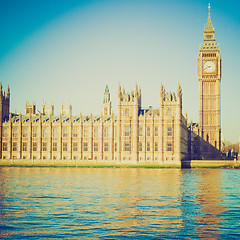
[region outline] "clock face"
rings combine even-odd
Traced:
[[[214,62],[210,61],[206,61],[203,66],[203,70],[208,73],[212,73],[215,69],[216,67]]]

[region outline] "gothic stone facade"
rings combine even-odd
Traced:
[[[185,118],[182,114],[182,91],[180,86],[178,86],[177,95],[170,93],[166,93],[163,86],[161,86],[160,93],[160,109],[141,109],[141,93],[140,88],[136,86],[135,91],[130,94],[120,87],[118,91],[118,115],[112,114],[109,90],[106,88],[104,96],[103,107],[103,113],[99,116],[72,116],[70,108],[67,114],[61,114],[57,116],[52,115],[52,110],[47,114],[36,114],[35,109],[35,105],[26,104],[26,115],[14,114],[5,115],[1,125],[1,144],[2,148],[1,155],[1,159],[60,159],[93,160],[105,160],[114,162],[131,163],[145,162],[166,163],[175,163],[180,164],[181,159],[186,158],[188,153],[187,140],[187,122]],[[44,104],[48,109],[52,109],[48,105]],[[65,106],[65,110],[69,107]]]
[[[220,97],[221,59],[219,50],[215,42],[215,33],[211,21],[209,8],[208,22],[204,32],[204,40],[198,56],[199,100],[199,124],[193,123],[187,124],[187,118],[182,115],[182,88],[178,85],[176,94],[166,92],[163,86],[160,87],[160,105],[158,109],[141,109],[141,90],[137,85],[132,93],[127,93],[119,85],[117,115],[112,113],[109,89],[106,87],[103,103],[103,110],[101,116],[72,116],[71,105],[61,104],[59,117],[54,115],[54,105],[43,103],[41,113],[36,113],[36,104],[26,104],[26,115],[14,114],[9,112],[10,100],[10,89],[3,93],[1,84],[0,113],[0,159],[70,159],[92,161],[109,161],[119,163],[137,163],[141,162],[158,163],[174,163],[180,164],[183,159],[212,159],[220,157],[221,143],[220,138],[221,134],[220,123]]]

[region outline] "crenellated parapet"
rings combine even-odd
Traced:
[[[48,104],[44,101],[43,100],[42,107],[42,112],[40,112],[44,115],[50,115],[48,116],[54,115],[54,104],[52,103]]]
[[[138,104],[140,108],[141,106],[141,91],[140,87],[136,84],[135,86],[135,90],[130,93],[126,92],[124,88],[125,87],[121,88],[120,84],[119,86],[118,91],[118,101],[121,102],[130,104],[131,103]]]
[[[173,92],[166,92],[166,91],[163,85],[161,83],[160,90],[160,105],[174,105],[172,106],[179,105],[181,109],[182,107],[182,89],[180,85],[181,84],[178,84],[177,89],[177,94]]]

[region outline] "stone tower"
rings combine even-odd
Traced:
[[[9,118],[10,106],[10,89],[8,85],[7,90],[6,94],[4,90],[4,93],[2,89],[2,85],[0,82],[0,123],[4,122],[3,121],[8,119]]]
[[[164,87],[161,83],[160,92],[160,124],[162,131],[161,142],[164,138],[165,143],[162,143],[163,147],[161,149],[161,159],[169,158],[169,152],[164,150],[167,148],[171,149],[172,155],[174,152],[174,157],[176,161],[181,161],[181,142],[182,134],[181,130],[182,116],[182,88],[178,83],[177,90],[177,94],[169,92],[169,93],[166,92]],[[172,129],[170,135],[168,129]]]
[[[42,114],[45,115],[49,115],[47,116],[54,115],[54,104],[52,103],[48,104],[47,105],[45,101],[43,101],[42,106]]]
[[[102,103],[103,112],[103,116],[110,116],[112,113],[111,105],[110,96],[108,85],[106,85],[104,96],[103,105]]]
[[[26,108],[25,106],[26,114],[27,115],[35,115],[36,113],[36,103],[35,102],[32,104],[28,104],[30,103],[26,102]]]
[[[60,105],[60,114],[63,115],[68,115],[68,116],[72,115],[72,105],[70,103],[66,104],[65,104],[61,102]]]
[[[221,58],[219,49],[215,41],[215,33],[214,29],[212,25],[210,13],[210,5],[209,3],[208,12],[208,19],[207,24],[204,31],[204,40],[202,46],[199,51],[198,60],[198,69],[199,91],[199,119],[200,135],[203,139],[207,141],[217,149],[221,150],[221,140],[220,105],[220,93],[221,71]]]
[[[3,123],[3,122],[9,119],[10,107],[10,89],[8,85],[7,90],[6,94],[5,91],[3,93],[2,87],[2,83],[0,83],[0,158],[2,158],[2,147],[1,149],[2,143],[2,137],[3,129],[2,131]]]
[[[117,134],[118,158],[119,161],[124,160],[129,160],[133,162],[138,162],[138,153],[139,155],[138,148],[139,118],[139,111],[141,108],[141,92],[140,88],[139,88],[136,83],[135,90],[130,93],[126,93],[124,87],[122,90],[120,84],[118,90],[118,114],[117,118],[118,120],[117,124],[118,132]]]

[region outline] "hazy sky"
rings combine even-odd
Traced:
[[[95,1],[67,0],[63,1],[55,0],[0,0],[0,79],[5,90],[10,84],[11,94],[11,111],[25,113],[25,103],[35,101],[39,110],[44,99],[47,103],[53,101],[55,106],[55,114],[59,113],[59,102],[71,102],[73,107],[73,114],[100,114],[101,110],[105,85],[109,85],[114,113],[117,111],[117,91],[119,82],[128,91],[132,91],[136,83],[140,85],[142,92],[142,105],[145,109],[151,105],[155,108],[159,108],[159,94],[161,81],[167,90],[175,93],[178,81],[183,88],[183,113],[187,112],[189,121],[198,122],[198,94],[197,57],[199,49],[203,41],[203,33],[207,20],[209,1],[201,0],[141,0]],[[232,141],[238,141],[240,130],[240,60],[240,0],[230,1],[216,0],[211,2],[211,16],[216,35],[216,41],[219,45],[222,57],[222,81],[221,100],[222,128],[224,139]]]

